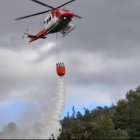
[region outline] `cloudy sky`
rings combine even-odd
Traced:
[[[24,110],[30,105],[30,108],[36,108],[38,102],[44,101],[48,102],[47,106],[52,107],[49,103],[51,98],[55,98],[52,93],[54,88],[56,87],[57,77],[55,70],[55,66],[58,61],[64,61],[67,69],[67,74],[65,78],[66,94],[64,113],[70,111],[72,106],[75,106],[77,110],[85,108],[92,108],[96,106],[110,105],[125,97],[126,92],[130,89],[135,89],[140,83],[139,75],[140,75],[140,22],[140,0],[78,0],[65,7],[68,9],[83,17],[83,20],[75,19],[73,21],[77,28],[63,39],[59,34],[58,44],[59,60],[56,56],[55,41],[55,34],[50,36],[45,40],[41,40],[29,45],[23,39],[23,35],[27,28],[28,28],[30,32],[34,34],[43,28],[43,20],[46,15],[42,15],[21,21],[16,22],[12,19],[26,15],[46,10],[46,8],[30,1],[31,0],[1,0],[0,3],[0,105],[0,113],[3,114],[4,119],[6,115],[8,121],[13,121]],[[41,0],[50,5],[55,6],[60,5],[68,0]],[[24,100],[28,99],[30,99],[31,102],[25,104]],[[13,116],[11,120],[7,117],[9,116]],[[2,119],[0,122],[4,122]]]

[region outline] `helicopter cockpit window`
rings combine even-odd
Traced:
[[[49,21],[51,21],[51,15],[49,18]]]
[[[47,19],[47,23],[49,23],[51,20],[51,16]]]

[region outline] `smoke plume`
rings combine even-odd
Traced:
[[[48,106],[48,103],[45,102],[46,99],[47,101],[47,96],[43,96],[45,97],[44,102],[43,99],[41,104],[40,99],[35,103],[28,100],[32,106],[28,107],[25,112],[21,115],[19,122],[20,125],[18,126],[17,122],[13,123],[13,122],[3,128],[3,132],[0,134],[0,138],[5,139],[48,139],[50,138],[52,134],[56,139],[59,134],[59,130],[61,129],[60,119],[63,112],[64,106],[65,89],[64,82],[64,78],[59,78],[57,82],[56,92],[55,90],[52,94],[53,98],[48,100],[51,100],[50,103],[49,102],[50,106]],[[33,120],[36,118],[38,118],[37,120]],[[38,105],[40,102],[41,106]]]
[[[54,48],[54,43],[50,42],[46,43],[43,46],[31,48],[17,52],[12,50],[4,49],[0,49],[0,55],[1,63],[1,67],[0,78],[1,76],[0,87],[1,91],[0,96],[0,138],[5,139],[48,139],[53,134],[56,138],[59,133],[59,129],[61,129],[60,120],[63,111],[64,103],[64,79],[60,77],[57,81],[54,75],[54,69],[55,69],[54,65],[56,60],[55,56],[51,56],[46,59],[46,54]]]
[[[63,112],[64,108],[65,93],[65,89],[64,78],[59,78],[58,80],[57,87],[54,97],[54,102],[55,100],[54,104],[53,109],[52,111],[54,112],[50,113],[54,115],[50,117],[49,123],[48,120],[45,120],[46,123],[44,127],[46,129],[44,129],[45,131],[41,134],[40,138],[48,138],[49,135],[50,137],[52,133],[55,137],[56,138],[59,134],[59,130],[61,129],[61,125],[60,122],[61,116]],[[45,118],[47,119],[47,115],[45,111],[44,110],[44,114],[43,112]],[[49,124],[48,126],[47,121]],[[52,126],[54,127],[49,127]]]

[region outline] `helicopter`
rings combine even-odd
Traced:
[[[55,7],[49,5],[42,2],[38,0],[31,0],[31,1],[46,7],[50,8],[50,10],[45,11],[33,14],[18,18],[15,19],[16,21],[21,20],[32,17],[36,16],[50,12],[50,14],[44,19],[44,23],[43,21],[45,27],[39,32],[35,35],[32,35],[28,33],[25,33],[30,40],[29,39],[29,43],[30,43],[39,39],[46,39],[48,34],[56,33],[60,32],[64,38],[64,36],[65,36],[73,30],[74,30],[75,26],[75,25],[71,23],[71,22],[74,17],[79,19],[83,18],[81,16],[77,15],[72,12],[68,10],[63,9],[59,9],[75,1],[77,0],[70,0],[70,1],[63,4],[55,8]]]

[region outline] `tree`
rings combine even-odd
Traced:
[[[85,113],[84,111],[83,121],[86,122],[90,122],[93,118],[92,117],[89,109],[84,108]]]
[[[114,125],[112,121],[109,117],[101,116],[103,117],[101,117],[97,120],[94,132],[94,138],[97,139],[114,139],[115,137]]]
[[[113,119],[115,123],[115,125],[117,129],[119,128],[124,130],[128,130],[127,131],[131,139],[137,138],[136,139],[140,138],[140,87],[138,87],[135,91],[131,90],[127,93],[126,98],[125,100],[120,100],[117,105],[116,110],[116,112]]]
[[[82,115],[80,111],[78,111],[76,115],[76,118],[80,120],[82,117]]]
[[[16,127],[16,123],[12,122],[10,123],[4,127],[2,134],[2,138],[5,139],[11,139],[18,138],[20,134],[20,133],[17,126]]]
[[[74,105],[72,108],[72,114],[71,118],[74,119],[76,117],[76,113]]]
[[[113,119],[115,123],[116,128],[125,129],[127,129],[128,124],[129,126],[130,114],[130,107],[128,106],[128,102],[125,100],[120,100],[118,103],[116,110],[116,112]]]

